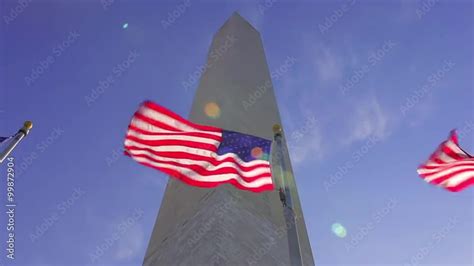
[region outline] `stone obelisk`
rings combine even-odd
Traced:
[[[143,264],[148,265],[314,265],[314,261],[285,141],[284,133],[279,137],[280,149],[272,149],[272,170],[274,174],[275,190],[270,192],[256,193],[239,190],[229,184],[210,189],[192,187],[172,178],[169,179]],[[274,124],[281,124],[280,117],[259,32],[237,13],[234,13],[217,32],[213,38],[206,63],[202,67],[202,73],[189,118],[193,122],[217,127],[270,139],[275,139]],[[289,207],[283,207],[278,190],[281,186],[285,188],[289,202]]]

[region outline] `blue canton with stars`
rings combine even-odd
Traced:
[[[238,155],[243,161],[247,162],[258,159],[268,160],[269,155],[272,141],[262,138],[254,136],[231,131],[223,130],[222,133],[222,140],[218,148],[217,154],[222,155],[228,153],[234,153]],[[261,149],[261,153],[253,154],[259,156],[257,157],[252,156],[252,149],[257,149],[259,148]]]

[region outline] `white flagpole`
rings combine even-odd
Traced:
[[[15,135],[8,145],[0,154],[0,163],[2,163],[9,155],[14,149],[29,132],[31,129],[33,125],[31,121],[26,121],[23,126]]]

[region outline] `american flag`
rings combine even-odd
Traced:
[[[440,144],[436,151],[431,155],[427,162],[419,166],[417,172],[425,181],[442,187],[448,190],[455,192],[462,190],[470,185],[474,184],[474,158],[462,149],[459,145],[457,136],[455,131],[453,130],[447,140]]]
[[[273,189],[273,185],[270,164],[268,160],[271,144],[270,140],[249,135],[225,130],[216,127],[201,125],[190,122],[169,110],[150,101],[145,101],[134,115],[128,128],[125,140],[125,154],[129,156],[141,164],[157,169],[190,185],[201,187],[213,187],[225,183],[229,183],[240,189],[256,192],[260,192]]]
[[[12,137],[1,137],[0,135],[0,144],[6,141]]]

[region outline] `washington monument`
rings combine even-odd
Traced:
[[[260,35],[258,31],[237,13],[234,13],[215,34],[208,55],[207,62],[203,62],[202,71],[189,118],[193,122],[248,134],[274,140],[271,157],[272,171],[275,187],[274,191],[258,193],[239,190],[228,184],[210,189],[193,187],[173,178],[169,179],[156,222],[149,243],[144,260],[143,265],[315,265],[288,153],[284,135],[277,125],[282,125]]]

